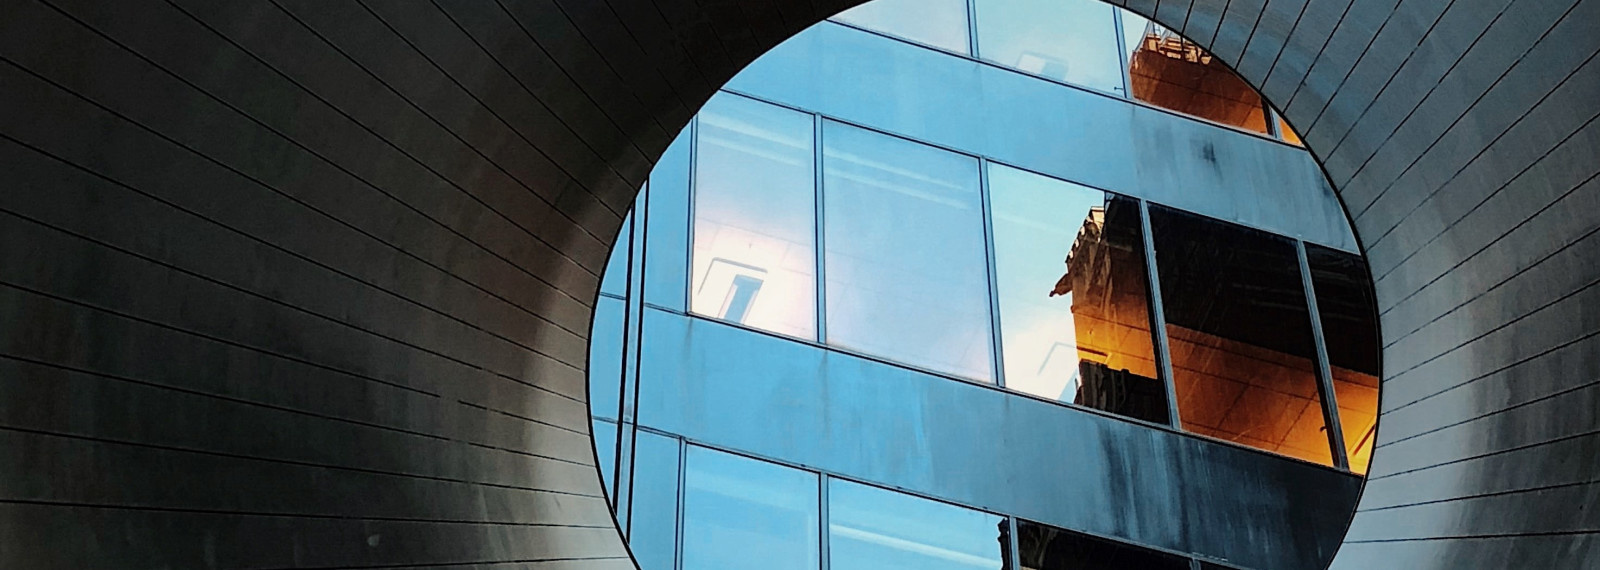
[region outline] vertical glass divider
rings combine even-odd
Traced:
[[[632,338],[629,315],[631,304],[628,294],[632,284],[636,220],[625,215],[627,258],[624,276],[623,300],[622,345],[616,387],[618,398],[616,414],[617,424],[617,435],[614,445],[611,485],[607,491],[611,500],[611,508],[621,530],[626,526],[623,518],[620,478],[624,472],[622,464],[624,446],[623,442],[628,418],[627,413],[628,407],[626,390],[628,373],[629,355],[628,347]]]
[[[1201,570],[1202,566],[1200,560],[1193,558],[1189,558],[1189,566],[1191,570]]]
[[[1258,96],[1261,100],[1269,137],[1282,141],[1284,138],[1279,125],[1279,115],[1267,101],[1264,96],[1257,92]]]
[[[644,301],[643,287],[647,245],[649,186],[647,181],[641,188],[639,198],[634,203],[629,245],[630,254],[625,292],[623,359],[618,421],[618,452],[615,462],[616,467],[614,505],[617,520],[624,537],[629,536],[631,531],[631,497],[633,489],[633,459],[637,436],[637,399]]]
[[[685,262],[683,307],[685,314],[692,314],[693,282],[694,277],[693,252],[695,237],[695,213],[698,164],[698,114],[690,120],[686,128],[688,132],[688,150],[687,187],[686,198],[688,202],[685,209],[687,216],[685,223],[686,232],[685,241],[687,251],[683,252]]]
[[[1153,331],[1158,370],[1162,374],[1167,394],[1169,414],[1169,424],[1176,429],[1182,429],[1182,425],[1175,386],[1176,382],[1171,361],[1170,346],[1166,325],[1155,247],[1149,212],[1148,202],[1143,199],[1138,199],[1139,211],[1147,272],[1150,301],[1150,318]]]
[[[989,173],[990,163],[987,159],[979,157],[979,184],[984,232],[991,332],[991,358],[992,374],[998,387],[1006,387],[1004,371],[1004,356],[1001,329],[1001,316],[999,311],[997,266],[992,205]]]
[[[1122,94],[1125,99],[1132,99],[1131,72],[1131,54],[1125,52],[1127,44],[1127,40],[1123,24],[1123,10],[1112,5],[1113,23],[1117,45],[1115,47],[1120,63],[1123,86]]]
[[[972,58],[977,59],[982,59],[979,53],[978,40],[978,25],[977,20],[978,16],[976,4],[977,0],[966,0],[968,31],[967,35],[969,51]]]
[[[1020,558],[1020,552],[1017,519],[1013,516],[1008,516],[1007,519],[1009,542],[1007,546],[1011,563],[1010,568],[1005,570],[1022,570],[1022,565]]]
[[[823,185],[824,167],[823,139],[824,135],[824,118],[819,115],[813,114],[814,131],[813,136],[814,199],[815,285],[816,340],[821,344],[827,344],[826,327],[826,291],[825,270],[826,272],[824,189]]]
[[[1326,347],[1314,285],[1304,242],[1296,238],[1295,242],[1302,282],[1310,319],[1314,340],[1319,388],[1330,448],[1335,465],[1339,470],[1350,471],[1348,454],[1344,444],[1330,362]]]
[[[830,559],[829,522],[830,517],[829,506],[829,488],[830,476],[826,473],[818,473],[819,489],[819,518],[819,570],[829,570],[831,565]]]
[[[630,280],[629,312],[633,314],[636,331],[631,348],[634,356],[628,392],[628,442],[627,511],[627,536],[631,536],[632,510],[632,497],[634,490],[635,461],[638,427],[637,406],[642,373],[642,342],[645,313],[645,275],[648,271],[649,215],[651,194],[648,181],[641,191],[643,199],[638,205],[635,217],[635,240],[638,245],[637,266],[640,274],[636,285]]]
[[[678,437],[678,468],[676,473],[678,484],[676,500],[675,519],[674,552],[673,570],[678,570],[682,568],[683,550],[685,536],[684,521],[686,486],[686,468],[689,446],[684,438]]]

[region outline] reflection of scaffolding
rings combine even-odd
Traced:
[[[1147,24],[1145,35],[1142,41],[1141,49],[1160,54],[1170,58],[1183,60],[1192,63],[1207,65],[1211,63],[1212,56],[1196,44],[1187,40],[1180,35],[1153,24]]]
[[[1217,122],[1258,132],[1267,132],[1265,109],[1259,96],[1253,88],[1200,46],[1176,33],[1151,23],[1146,25],[1144,33],[1130,59],[1131,94],[1134,98],[1165,108]]]
[[[1159,424],[1169,424],[1169,417],[1165,385],[1159,380],[1131,373],[1127,370],[1114,370],[1101,364],[1085,360],[1080,363],[1080,383],[1073,401],[1077,404]]]

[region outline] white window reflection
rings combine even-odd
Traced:
[[[1123,92],[1124,82],[1112,6],[1098,0],[977,0],[975,4],[979,56],[990,61],[1037,75],[1105,91]]]
[[[815,339],[815,223],[814,122],[809,115],[731,95],[719,94],[700,112],[694,201],[691,312],[805,339]]]
[[[819,566],[820,550],[819,478],[813,473],[689,445],[685,461],[684,526],[682,568],[701,570],[745,570],[751,568],[770,570],[816,570]]]
[[[969,18],[966,0],[875,0],[836,15],[833,19],[936,47],[970,56],[969,33]]]
[[[829,557],[831,570],[915,569],[920,570],[995,570],[1003,567],[1001,528],[1006,522],[1002,517],[838,479],[829,479]]]
[[[983,381],[992,381],[990,310],[978,165],[977,159],[830,121],[824,128],[824,192],[826,343],[911,365]]]

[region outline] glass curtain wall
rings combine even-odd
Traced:
[[[1300,145],[1298,138],[1282,119],[1270,113],[1259,93],[1232,70],[1195,43],[1136,14],[1097,0],[971,0],[970,8],[965,0],[877,0],[835,16],[834,20],[968,56],[1041,77],[1131,99],[1213,122]]]
[[[1188,570],[1190,558],[1031,522],[683,442],[676,438],[640,431],[639,465],[649,482],[652,494],[637,494],[628,542],[642,570],[705,570],[759,568],[819,570],[825,566],[832,570],[1102,570]]]
[[[1151,237],[1145,234],[1140,201],[731,94],[721,94],[702,113],[693,142],[694,184],[676,194],[693,198],[690,312],[938,373],[1184,430],[1326,465],[1337,465],[1322,391],[1305,287],[1294,240],[1167,208],[1150,206]],[[1376,323],[1363,259],[1327,248],[1306,246],[1332,361],[1329,370],[1339,416],[1349,416],[1342,441],[1354,470],[1364,472],[1376,415]],[[620,347],[622,303],[606,293],[597,307],[594,377],[621,373],[610,368]],[[596,386],[593,398],[597,417],[616,418],[617,390]],[[1150,257],[1160,283],[1165,328],[1154,328]],[[1157,356],[1165,341],[1171,372]],[[650,210],[683,212],[650,201]]]

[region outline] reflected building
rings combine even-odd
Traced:
[[[631,549],[644,570],[751,568],[1085,569],[1319,568],[1332,556],[1360,489],[1377,420],[1378,335],[1371,280],[1337,201],[1317,166],[1254,91],[1194,44],[1126,12],[1090,0],[877,0],[803,32],[746,69],[711,100],[663,156],[630,214],[604,275],[590,342],[590,403],[606,494]]]

